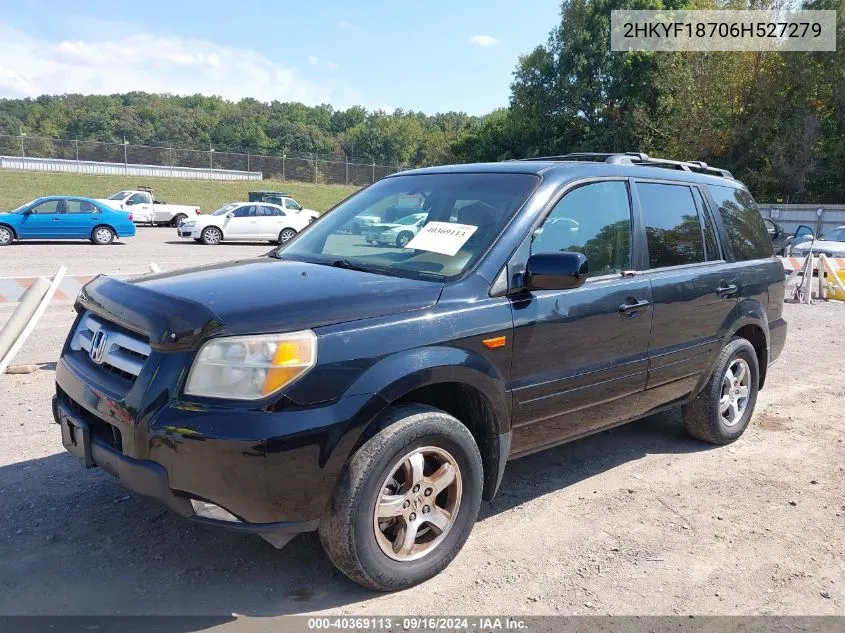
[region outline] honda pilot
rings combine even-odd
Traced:
[[[120,280],[102,275],[84,286],[76,302],[77,316],[58,363],[53,412],[65,446],[86,468],[97,466],[117,477],[124,488],[153,498],[188,519],[261,536],[279,548],[297,533],[316,530],[329,558],[347,576],[368,588],[385,591],[407,588],[434,576],[454,559],[470,535],[482,500],[494,498],[509,460],[602,431],[670,407],[680,407],[688,434],[700,441],[727,445],[746,430],[770,364],[785,346],[784,273],[750,192],[728,172],[698,162],[675,162],[629,153],[569,155],[532,160],[426,168],[392,175],[356,193],[268,256]],[[420,201],[421,227],[403,244],[374,244],[345,228],[361,217],[377,216],[410,197]]]

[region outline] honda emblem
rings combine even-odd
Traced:
[[[89,356],[92,361],[96,364],[101,364],[107,347],[107,341],[108,337],[106,332],[100,329],[93,334]]]

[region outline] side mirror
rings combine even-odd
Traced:
[[[131,200],[127,200],[124,204],[126,206],[131,206],[135,204],[135,202]]]
[[[588,264],[585,255],[575,252],[553,252],[549,253],[540,253],[530,256],[527,263],[525,275],[525,286],[527,290],[562,290],[580,287],[586,280],[588,272]]]

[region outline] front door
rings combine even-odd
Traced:
[[[694,388],[721,348],[730,313],[737,308],[738,297],[741,291],[740,267],[725,261],[717,240],[713,216],[705,203],[698,187],[675,183],[638,181],[635,186],[648,247],[648,270],[644,275],[651,283],[654,306],[649,348],[649,376],[643,402],[648,410],[685,396]]]
[[[258,231],[258,205],[243,205],[234,210],[232,218],[227,217],[223,225],[223,231],[226,239],[237,239],[242,240],[253,239],[257,239]]]
[[[634,271],[634,234],[628,183],[624,179],[588,183],[569,191],[555,206],[532,237],[531,253],[574,251],[586,254],[590,276],[581,288],[561,291],[538,291],[512,300],[515,330],[512,382],[514,412],[512,446],[512,455],[544,448],[635,416],[639,410],[639,397],[646,384],[648,338],[651,324],[651,296],[649,282]]]
[[[277,240],[284,226],[285,220],[285,213],[282,209],[268,205],[260,205],[259,210],[257,236],[263,240]]]
[[[49,238],[58,237],[62,231],[62,200],[48,200],[36,204],[29,209],[24,216],[18,229],[21,238],[27,239],[38,238]]]

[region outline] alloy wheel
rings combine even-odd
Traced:
[[[459,511],[463,489],[460,469],[454,457],[447,451],[439,447],[427,446],[415,449],[398,460],[391,468],[381,487],[381,494],[375,505],[373,522],[376,540],[383,553],[394,560],[403,561],[417,560],[431,553],[445,538],[454,523]]]
[[[13,238],[11,231],[7,227],[0,226],[0,245],[5,245],[11,243]]]
[[[751,373],[747,361],[742,358],[736,358],[729,365],[723,377],[719,405],[720,415],[723,423],[728,427],[735,426],[741,419],[747,407],[750,390],[750,381]]]

